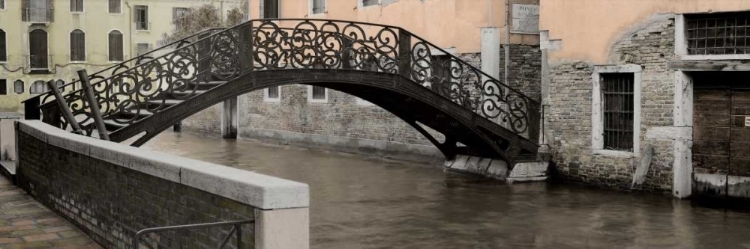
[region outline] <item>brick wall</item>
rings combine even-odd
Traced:
[[[538,45],[511,44],[510,49],[510,59],[511,63],[510,68],[509,81],[508,85],[512,88],[517,90],[537,101],[541,101],[541,51]],[[499,79],[503,80],[505,72],[505,49],[500,49],[500,70]]]
[[[254,219],[255,208],[249,205],[175,182],[144,173],[49,144],[42,139],[23,131],[18,131],[18,144],[20,152],[18,173],[19,185],[40,202],[78,226],[100,244],[107,248],[122,248],[129,247],[133,236],[139,230],[151,227],[234,220]],[[157,240],[161,248],[213,248],[219,244],[231,227],[192,230],[187,232],[171,233],[161,233]],[[254,248],[253,224],[247,224],[243,227],[243,239],[246,248]]]
[[[563,178],[611,188],[630,188],[633,172],[638,163],[639,158],[628,158],[598,155],[592,155],[591,128],[592,80],[593,66],[585,62],[564,62],[551,66],[550,75],[550,106],[546,111],[547,116],[545,132],[551,148],[552,161],[556,164],[556,172]],[[645,148],[647,143],[654,147],[654,155],[642,189],[664,192],[672,189],[673,141],[645,139],[645,135],[650,128],[673,125],[674,71],[667,69],[667,62],[674,58],[674,16],[651,19],[631,32],[626,32],[622,39],[614,43],[610,55],[610,63],[618,65],[635,64],[642,66],[641,115],[641,127],[640,148]]]

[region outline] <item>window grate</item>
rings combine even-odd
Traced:
[[[700,15],[686,16],[686,25],[685,32],[687,40],[688,54],[692,55],[725,54],[750,54],[750,13],[733,13],[729,14],[720,14]]]
[[[23,93],[25,89],[24,86],[24,82],[21,80],[16,80],[14,83],[14,92],[17,94],[21,94]]]
[[[312,88],[312,99],[321,100],[327,99],[326,98],[326,90],[324,87],[314,86]]]
[[[109,9],[109,13],[116,14],[120,14],[121,12],[121,0],[109,0],[109,6],[108,4]]]
[[[273,86],[275,87],[269,87],[267,91],[268,91],[268,98],[271,99],[278,99],[279,97],[279,87],[277,86]]]
[[[633,136],[634,116],[634,96],[633,92],[634,86],[634,75],[631,73],[615,73],[611,74],[601,74],[602,79],[603,107],[603,127],[604,149],[628,151],[632,151],[634,140]]]
[[[279,18],[279,0],[264,0],[263,11],[263,18]]]

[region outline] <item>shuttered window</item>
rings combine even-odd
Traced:
[[[81,0],[70,0],[70,11],[73,12],[83,12],[84,8],[83,3],[85,1]]]
[[[634,141],[633,137],[634,119],[634,74],[630,73],[608,73],[601,75],[603,102],[603,129],[604,149],[613,150],[632,151]]]
[[[123,61],[124,54],[123,47],[123,34],[119,31],[115,30],[110,32],[108,36],[109,50],[109,61]]]
[[[30,50],[29,61],[30,67],[33,69],[48,69],[48,61],[47,32],[40,29],[36,29],[30,32],[29,52]]]
[[[7,80],[5,79],[0,79],[0,95],[7,95],[7,88],[8,88],[7,84]]]
[[[313,4],[312,11],[313,14],[318,14],[323,13],[325,12],[325,8],[326,0],[312,0]]]
[[[122,13],[121,10],[121,0],[108,0],[109,2],[109,6],[108,4],[109,9],[109,13],[115,14],[119,14]]]
[[[14,92],[17,94],[22,94],[24,91],[25,90],[24,83],[22,80],[16,80],[14,83]]]
[[[77,28],[76,30],[72,31],[70,35],[70,61],[86,61],[85,46],[85,33]]]
[[[5,30],[0,29],[0,62],[7,61],[7,48],[6,33],[3,31]]]
[[[148,53],[150,50],[150,44],[146,43],[138,43],[137,46],[137,50],[138,56]]]
[[[263,11],[263,18],[279,18],[279,0],[264,0]]]
[[[5,9],[5,0],[0,0],[0,9]]]
[[[30,94],[40,94],[45,92],[48,90],[45,82],[41,80],[38,80],[34,82],[30,88]]]
[[[314,86],[312,88],[312,99],[317,100],[325,100],[326,98],[326,87]]]
[[[147,30],[149,29],[148,16],[148,6],[140,5],[136,5],[135,8],[135,13],[136,30]]]

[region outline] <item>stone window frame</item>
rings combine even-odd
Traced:
[[[633,64],[626,64],[624,65],[608,65],[594,66],[594,70],[592,74],[592,105],[591,122],[592,154],[615,157],[638,157],[640,152],[641,113],[642,102],[641,94],[642,90],[642,66]],[[633,122],[633,152],[604,149],[603,128],[603,108],[602,103],[603,95],[601,87],[601,74],[606,73],[632,73],[634,77],[633,96],[634,109]]]
[[[282,89],[281,91],[281,86],[276,86],[278,89],[278,97],[276,98],[270,98],[269,95],[269,88],[264,88],[263,91],[263,101],[266,102],[279,103],[281,99]]]
[[[699,13],[686,13],[682,14],[675,14],[675,40],[674,44],[675,54],[683,60],[750,60],[750,54],[727,54],[705,55],[692,55],[688,54],[687,37],[685,27],[686,29],[686,23],[685,14],[701,14]]]
[[[329,95],[329,89],[324,87],[325,97],[326,98],[320,99],[314,99],[313,96],[313,86],[311,85],[307,85],[307,99],[309,103],[328,103]]]

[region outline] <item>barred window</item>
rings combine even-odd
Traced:
[[[603,131],[604,149],[612,150],[633,151],[634,105],[634,73],[603,73],[601,77],[603,112]]]
[[[85,40],[85,35],[83,31],[77,29],[72,31],[70,35],[70,61],[86,61]]]
[[[7,95],[7,80],[5,79],[0,79],[0,95]]]
[[[312,14],[317,14],[324,13],[325,11],[326,0],[312,0]]]
[[[6,33],[3,31],[5,30],[0,29],[0,61],[7,61],[7,48]]]
[[[687,40],[688,54],[692,55],[723,54],[750,54],[750,12],[744,12],[742,13],[704,14],[696,15],[686,15],[686,36]]]
[[[379,4],[379,0],[363,0],[363,6],[370,6],[377,5]]]
[[[123,47],[123,36],[121,32],[116,30],[114,30],[109,33],[108,37],[109,49],[109,61],[123,61],[124,54]]]
[[[121,0],[108,0],[109,4],[108,6],[109,8],[109,13],[116,14],[121,14]]]
[[[46,83],[42,80],[38,80],[34,82],[30,88],[30,94],[40,94],[48,91],[48,88]]]
[[[279,86],[272,86],[274,87],[270,87],[267,89],[268,93],[268,98],[273,99],[278,99],[279,97]]]
[[[279,0],[264,0],[263,5],[263,17],[261,18],[279,18]]]
[[[312,99],[315,100],[325,100],[326,98],[326,88],[324,87],[316,86],[312,86]]]
[[[22,80],[16,80],[14,83],[14,92],[17,94],[22,94],[24,91],[25,90],[24,83]]]
[[[70,11],[73,12],[83,12],[84,9],[83,4],[84,1],[82,0],[70,0]]]

